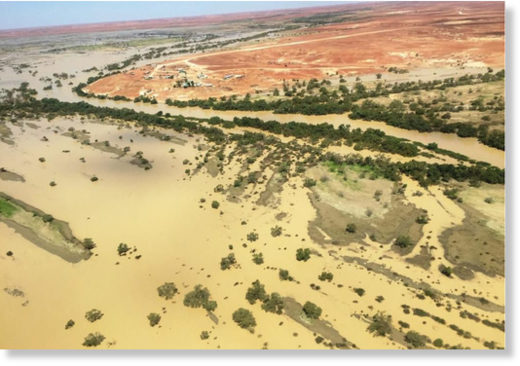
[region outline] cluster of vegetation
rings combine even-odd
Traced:
[[[280,280],[285,281],[293,281],[294,279],[289,273],[289,271],[284,269],[279,269],[279,276]]]
[[[97,332],[95,333],[89,333],[85,338],[83,344],[83,346],[88,347],[95,347],[101,344],[105,338],[102,334],[101,334]]]
[[[151,313],[149,314],[148,314],[147,318],[151,327],[153,327],[159,323],[161,319],[161,316],[157,313]]]
[[[278,293],[274,292],[268,295],[266,291],[264,285],[259,282],[259,280],[257,280],[252,283],[251,287],[247,289],[246,296],[246,300],[252,305],[256,303],[256,301],[260,301],[262,304],[261,306],[264,311],[268,312],[272,312],[277,314],[281,314],[284,308],[284,302],[282,298]]]
[[[331,272],[327,272],[323,271],[318,277],[319,280],[322,281],[326,281],[331,282],[333,278],[333,274]]]
[[[224,257],[221,259],[220,266],[221,270],[225,270],[230,269],[235,263],[236,265],[236,259],[234,253],[230,253],[228,256]]]
[[[454,124],[444,127],[446,118],[440,118],[436,112],[443,112],[442,108],[432,109],[428,114],[421,108],[409,113],[404,113],[404,108],[400,108],[401,104],[397,101],[387,109],[382,105],[366,100],[360,106],[354,103],[359,100],[398,93],[423,90],[444,90],[451,87],[503,80],[505,74],[503,69],[496,73],[489,72],[484,74],[466,75],[456,78],[448,78],[441,80],[396,83],[392,84],[385,84],[378,82],[374,88],[370,90],[363,84],[358,82],[350,89],[341,84],[338,89],[331,91],[323,85],[329,84],[327,80],[320,82],[315,79],[297,85],[305,87],[298,92],[296,86],[291,89],[284,83],[284,93],[288,98],[280,98],[270,101],[263,99],[252,100],[248,94],[243,99],[239,99],[235,96],[205,99],[205,100],[196,99],[185,101],[167,99],[165,104],[178,107],[199,107],[204,109],[262,111],[271,110],[277,113],[284,113],[313,115],[338,114],[352,111],[350,117],[355,119],[378,120],[398,127],[423,131],[429,131],[436,130],[444,132],[455,132],[461,136],[476,136],[485,144],[499,148],[503,141],[503,136],[500,131],[494,131],[488,135],[483,126],[481,131],[473,131],[471,125],[462,123]],[[481,109],[479,102],[474,102],[472,108]],[[280,92],[276,88],[272,95],[278,96]],[[404,70],[395,68],[395,72],[399,73]],[[502,108],[499,103],[496,108]]]
[[[249,330],[251,332],[253,332],[256,325],[256,321],[252,313],[249,310],[242,308],[237,309],[232,315],[232,319],[242,328]]]
[[[194,289],[186,294],[184,299],[183,304],[188,307],[197,308],[201,307],[210,312],[214,311],[217,307],[216,301],[210,299],[210,293],[208,289],[201,286],[203,285],[196,285]]]
[[[296,252],[296,257],[297,261],[303,261],[305,262],[310,259],[310,256],[311,252],[309,248],[298,248]]]
[[[165,283],[157,288],[158,294],[160,297],[164,297],[165,300],[168,300],[172,298],[178,291],[174,283],[172,282],[165,282]]]
[[[97,309],[91,309],[90,311],[86,312],[85,317],[89,322],[94,322],[102,318],[104,314],[99,310]]]
[[[373,315],[371,322],[367,329],[370,333],[374,333],[377,336],[384,336],[391,333],[392,329],[391,322],[391,316],[385,314],[381,312],[376,313],[378,314]]]
[[[121,109],[94,106],[84,102],[71,103],[45,98],[38,100],[33,97],[34,91],[23,84],[19,89],[5,91],[0,104],[0,116],[9,117],[15,116],[24,117],[45,115],[49,118],[76,114],[94,116],[101,119],[110,118],[126,121],[132,121],[145,126],[149,125],[170,128],[177,131],[204,135],[211,142],[220,144],[230,140],[237,142],[241,147],[272,139],[272,137],[257,133],[247,132],[243,134],[227,136],[222,130],[212,125],[222,125],[224,121],[217,117],[212,118],[207,122],[213,126],[208,127],[196,122],[188,121],[183,117],[158,114],[148,114],[125,108]],[[435,184],[452,179],[459,181],[485,182],[492,184],[503,184],[505,180],[504,170],[485,163],[475,163],[464,165],[443,164],[422,162],[413,160],[405,162],[391,162],[387,159],[381,158],[362,157],[352,154],[345,157],[329,153],[321,154],[317,148],[314,152],[322,162],[330,161],[338,165],[359,165],[369,167],[379,175],[390,180],[398,181],[401,173],[407,175],[424,186]],[[398,153],[407,156],[415,156],[418,150],[417,145],[386,135],[382,131],[369,129],[362,131],[358,129],[350,131],[349,127],[341,126],[337,129],[328,124],[314,125],[293,122],[284,124],[274,121],[264,122],[258,119],[244,118],[235,118],[233,122],[277,134],[299,137],[321,138],[333,141],[339,138],[347,138],[347,143],[354,144],[357,149],[369,148],[378,151]]]

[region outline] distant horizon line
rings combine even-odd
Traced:
[[[349,0],[345,1],[339,0],[328,1],[312,0],[305,0],[301,1],[281,1],[285,2],[297,3],[302,6],[294,7],[266,9],[230,11],[229,12],[188,15],[184,15],[169,17],[160,17],[140,18],[113,20],[87,22],[44,25],[25,26],[13,28],[0,28],[0,33],[5,33],[57,28],[92,26],[97,25],[125,23],[143,23],[155,21],[159,21],[189,19],[208,17],[216,17],[230,15],[237,15],[253,13],[268,13],[288,11],[293,11],[303,9],[330,8],[339,7],[363,3],[404,2],[401,0],[379,0],[363,1]],[[214,3],[225,2],[230,3],[235,2],[250,3],[277,3],[273,1],[206,1],[171,1],[171,3],[179,2],[190,3]],[[146,3],[147,1],[123,1],[116,2]],[[11,1],[0,1],[0,3],[7,3]],[[50,1],[49,2],[59,3],[62,1]],[[312,3],[312,5],[305,6],[305,3]],[[77,1],[86,3],[90,1]],[[117,1],[107,1],[106,3],[111,2]],[[322,6],[320,3],[324,3]]]

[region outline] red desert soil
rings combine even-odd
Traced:
[[[372,10],[363,13],[357,20],[306,29],[297,36],[281,38],[252,45],[245,45],[237,49],[204,54],[184,56],[173,60],[150,65],[101,79],[86,88],[90,92],[112,96],[119,95],[134,98],[140,95],[154,96],[159,100],[170,98],[185,100],[195,98],[204,98],[271,90],[282,85],[282,80],[324,78],[337,73],[345,75],[384,72],[386,68],[392,66],[408,69],[429,68],[459,68],[463,66],[489,66],[499,68],[504,68],[504,5],[500,2],[459,3],[393,3],[371,4]],[[176,82],[185,78],[201,85],[185,88],[175,86]]]

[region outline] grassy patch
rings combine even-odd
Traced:
[[[0,215],[7,217],[10,217],[18,210],[16,206],[15,206],[5,199],[0,197]]]

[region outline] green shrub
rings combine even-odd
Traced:
[[[452,271],[451,267],[446,266],[442,264],[439,267],[439,271],[444,275],[448,277],[451,277],[452,273]]]
[[[333,278],[333,274],[331,272],[327,272],[323,271],[318,277],[319,280],[322,281],[326,281],[331,282]]]
[[[350,233],[355,233],[357,229],[356,225],[353,223],[348,223],[346,227],[346,231]]]
[[[406,329],[410,327],[409,323],[402,321],[398,321],[398,323],[401,327]]]
[[[438,338],[433,341],[433,345],[438,348],[442,347],[443,345],[444,344],[442,339]]]
[[[253,256],[253,262],[258,265],[260,265],[264,263],[263,253],[254,253]]]
[[[261,306],[264,311],[279,314],[283,313],[282,312],[284,307],[284,303],[282,298],[278,293],[274,292],[266,298]]]
[[[208,289],[201,286],[203,285],[196,285],[192,291],[186,294],[184,299],[183,304],[188,307],[197,308],[201,307],[209,311],[214,311],[218,304],[214,301],[210,300],[210,293]]]
[[[306,261],[310,259],[310,253],[311,253],[309,248],[298,248],[296,252],[296,257],[297,261]]]
[[[311,302],[307,301],[304,305],[303,307],[303,311],[306,317],[310,318],[311,319],[318,319],[322,313],[322,309],[315,304]]]
[[[416,218],[416,223],[421,224],[427,224],[429,221],[429,219],[427,215],[421,215]]]
[[[353,290],[357,295],[361,297],[362,296],[365,294],[365,290],[362,288],[354,288]]]
[[[280,280],[285,281],[283,280],[293,281],[293,277],[291,276],[290,275],[288,270],[280,269],[279,270],[279,276]]]
[[[401,248],[406,248],[412,246],[413,244],[409,236],[405,236],[401,235],[402,236],[397,237],[394,242],[395,245]]]
[[[99,310],[97,309],[90,309],[92,310],[88,311],[85,313],[85,317],[88,321],[93,322],[102,318],[104,314]]]
[[[105,338],[102,334],[101,334],[97,332],[95,333],[91,333],[86,336],[83,343],[83,346],[88,347],[95,347],[101,344]]]
[[[67,322],[65,326],[65,329],[68,329],[74,326],[75,324],[75,323],[72,319],[68,321]]]
[[[218,209],[220,205],[218,201],[214,200],[215,201],[212,201],[211,207],[214,209]]]
[[[418,333],[414,331],[408,331],[405,336],[405,341],[410,344],[413,348],[420,348],[424,347],[427,341],[427,337]]]
[[[253,282],[251,287],[247,290],[246,294],[246,298],[250,304],[253,304],[258,300],[262,302],[266,300],[267,298],[267,293],[266,293],[264,285],[259,282],[259,280],[257,280]]]
[[[370,324],[367,329],[371,333],[375,333],[376,336],[384,336],[391,333],[392,328],[391,327],[391,316],[386,314],[379,312],[373,316]]]
[[[173,282],[165,282],[165,283],[157,288],[158,294],[160,297],[164,297],[167,300],[171,299],[178,291],[176,287]]]
[[[271,228],[271,234],[273,237],[277,237],[281,235],[282,233],[282,227],[278,226],[274,226],[276,227]]]
[[[413,310],[413,314],[417,316],[424,317],[431,315],[427,312],[419,308],[414,308]]]
[[[149,321],[150,326],[153,327],[159,323],[161,319],[161,317],[159,314],[155,313],[151,313],[149,314],[148,314],[147,318]]]
[[[82,244],[85,249],[90,250],[94,249],[97,246],[91,238],[85,238]]]
[[[253,332],[254,328],[256,325],[256,321],[252,313],[248,310],[243,308],[238,308],[232,315],[232,319],[242,328],[247,329],[252,332]]]
[[[127,244],[123,243],[120,243],[117,248],[117,253],[118,251],[119,256],[122,256],[126,254],[130,249]]]
[[[221,260],[220,264],[221,270],[226,270],[230,268],[231,268],[232,265],[236,264],[236,260],[234,254],[235,253],[230,253],[228,256],[221,258]]]
[[[253,242],[257,240],[258,240],[259,236],[258,234],[254,232],[251,232],[247,234],[247,239],[248,241]]]
[[[209,338],[209,334],[208,331],[202,331],[200,335],[200,339],[203,340],[205,340]]]

